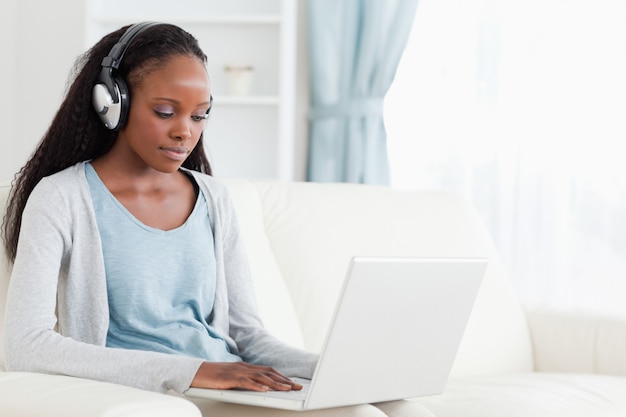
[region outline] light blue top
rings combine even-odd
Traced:
[[[91,165],[86,164],[86,174],[91,192],[103,249],[110,316],[106,345],[112,347],[185,355],[215,362],[240,361],[239,357],[230,353],[226,343],[209,323],[214,304],[216,286],[216,260],[214,254],[214,244],[207,203],[200,191],[193,211],[185,223],[176,229],[165,231],[145,225],[130,213],[108,190]]]

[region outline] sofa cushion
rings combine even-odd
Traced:
[[[277,264],[265,230],[263,211],[258,190],[249,181],[232,179],[230,180],[222,180],[227,187],[236,209],[249,262],[261,317],[266,327],[276,336],[286,342],[298,347],[303,347],[303,339],[292,302],[285,281]]]
[[[626,378],[604,375],[561,373],[538,373],[534,373],[462,379],[451,381],[442,395],[415,400],[428,407],[437,417],[589,417],[612,417],[623,416],[626,409]]]
[[[527,306],[525,311],[531,333],[536,371],[554,372],[600,373],[626,376],[626,318],[622,315],[610,315],[605,312],[557,309],[544,307],[540,308]]]
[[[463,200],[447,193],[435,192],[409,192],[380,187],[344,184],[288,183],[269,182],[256,183],[263,207],[265,231],[282,275],[286,280],[303,332],[305,346],[312,350],[320,350],[351,256],[411,256],[432,257],[455,256],[479,256],[488,258],[489,266],[452,372],[453,377],[490,373],[531,371],[533,365],[530,339],[523,311],[514,297],[501,264],[484,226],[473,208]]]

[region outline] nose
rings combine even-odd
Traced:
[[[172,126],[171,133],[171,137],[179,141],[187,140],[192,137],[191,124],[191,120],[185,120],[185,118],[181,118],[177,120],[174,126]]]

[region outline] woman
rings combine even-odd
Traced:
[[[60,108],[32,157],[16,176],[3,228],[7,252],[14,263],[7,303],[5,360],[7,369],[69,375],[122,384],[155,391],[182,393],[190,387],[288,391],[302,388],[285,375],[311,378],[318,355],[283,344],[264,329],[256,311],[250,276],[233,206],[223,186],[210,176],[211,170],[202,145],[203,131],[212,103],[205,55],[191,35],[172,24],[144,23],[119,29],[101,39],[77,64],[77,73]],[[378,407],[346,407],[347,415],[380,415]],[[236,405],[204,404],[205,412],[238,413]],[[260,416],[265,410],[246,411]]]

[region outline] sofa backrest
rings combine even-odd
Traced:
[[[514,296],[501,263],[484,225],[473,207],[461,198],[442,192],[410,192],[381,187],[347,184],[296,183],[233,180],[225,181],[235,201],[252,266],[257,292],[263,291],[265,285],[284,285],[274,303],[287,314],[295,309],[306,349],[320,350],[351,256],[390,256],[455,257],[474,256],[487,257],[489,265],[452,372],[453,377],[506,372],[529,372],[533,365],[531,343],[523,311]],[[261,294],[261,302],[271,302],[268,294]],[[282,299],[285,291],[289,294],[289,300]],[[264,262],[273,265],[266,269]]]

